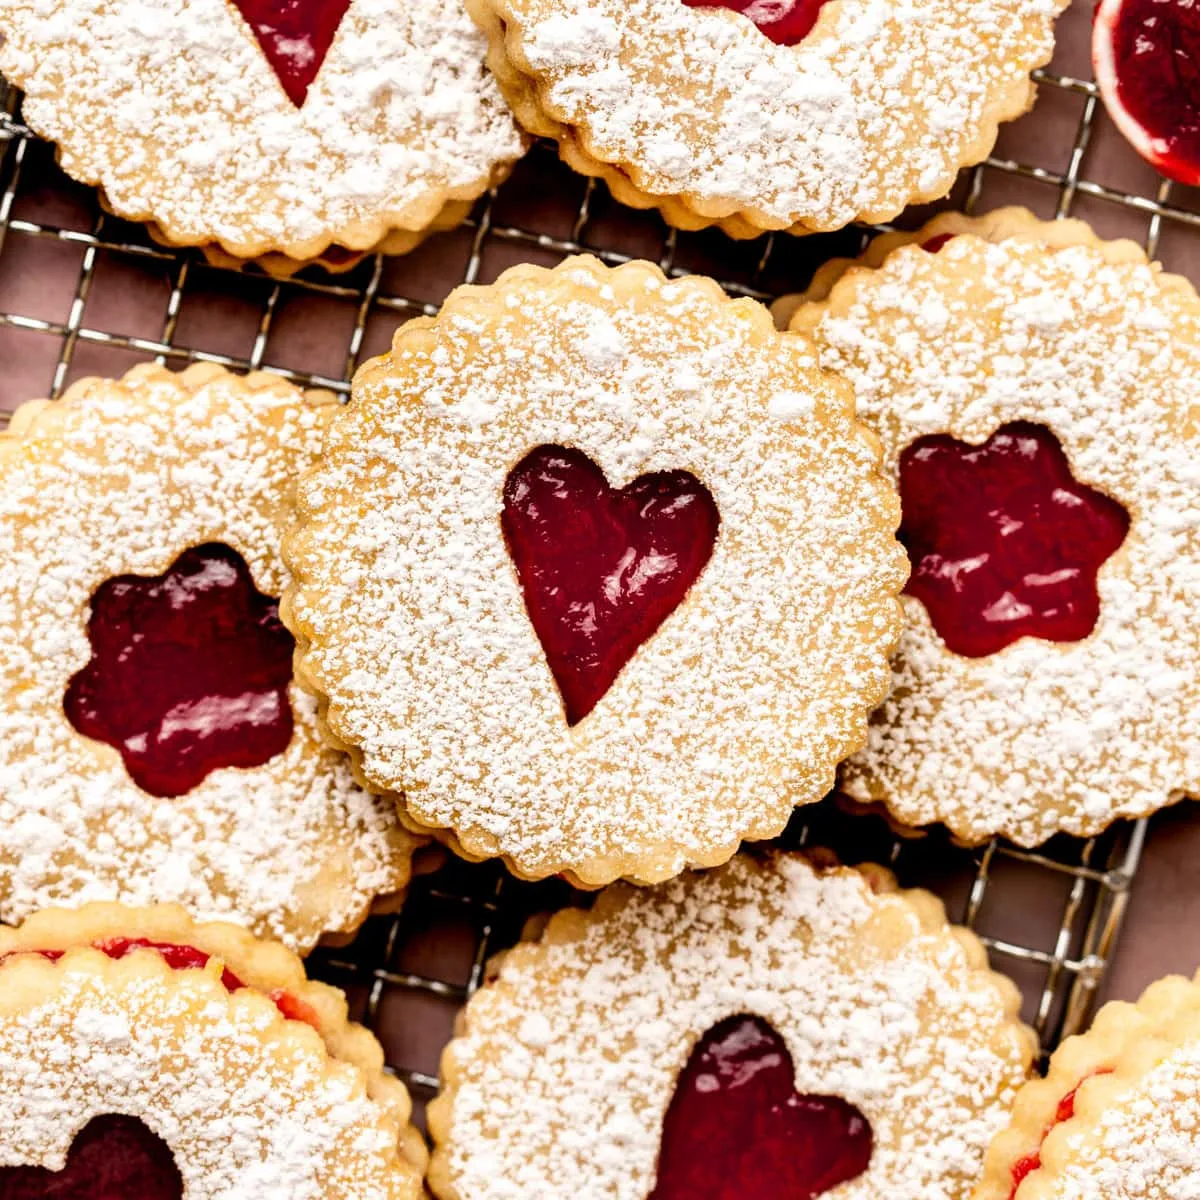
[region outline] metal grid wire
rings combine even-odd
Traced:
[[[798,814],[779,844],[833,848],[844,860],[886,862],[906,886],[925,886],[943,895],[951,918],[977,931],[996,967],[1016,979],[1025,997],[1022,1017],[1035,1028],[1043,1053],[1088,1024],[1119,931],[1145,839],[1146,822],[1125,823],[1101,838],[1084,841],[1062,838],[1040,852],[1023,851],[996,841],[970,851],[953,845],[940,831],[923,837],[895,836],[879,816],[843,813],[832,799]],[[437,1092],[436,1055],[451,1031],[453,1014],[481,984],[489,956],[517,940],[525,917],[588,898],[557,884],[528,885],[512,879],[499,868],[456,865],[416,880],[401,914],[373,920],[349,948],[318,950],[309,963],[313,974],[349,991],[354,1015],[380,1034],[390,1066],[423,1102]],[[421,952],[407,953],[415,929],[419,938],[434,940],[448,931],[461,945],[453,963],[433,957],[434,972],[424,968]],[[420,1028],[416,1034],[403,1023],[415,1019]],[[430,1019],[431,1006],[443,1019]]]
[[[0,114],[0,267],[14,237],[69,244],[82,251],[75,290],[62,320],[0,310],[0,327],[57,340],[48,390],[60,394],[83,347],[97,345],[172,364],[208,360],[237,370],[270,369],[302,385],[326,387],[344,395],[359,361],[383,347],[392,328],[410,317],[435,314],[438,305],[421,291],[392,282],[394,260],[374,258],[342,277],[312,271],[282,283],[208,268],[196,254],[171,252],[146,239],[139,230],[93,207],[90,229],[75,229],[21,216],[19,199],[38,145],[19,117],[19,96],[8,90]],[[1044,1051],[1088,1022],[1121,922],[1146,833],[1145,822],[1121,825],[1098,840],[1059,839],[1036,854],[995,843],[971,851],[954,846],[942,834],[898,839],[877,816],[849,816],[830,803],[800,813],[784,842],[829,845],[851,861],[872,858],[890,863],[906,885],[930,886],[948,899],[950,915],[980,932],[998,968],[1016,977]],[[499,868],[451,862],[435,873],[418,877],[401,914],[373,918],[349,947],[319,950],[312,960],[314,973],[347,989],[354,1014],[382,1037],[389,1065],[424,1100],[435,1090],[437,1053],[451,1030],[454,1013],[481,981],[489,954],[518,937],[524,914],[561,903],[571,894],[557,884],[527,885],[508,879]],[[480,202],[462,234],[434,238],[424,261],[456,282],[485,282],[510,263],[530,258],[545,262],[586,249],[613,265],[634,256],[656,258],[669,275],[700,269],[721,279],[728,292],[764,299],[803,286],[812,270],[833,253],[856,253],[872,232],[860,229],[808,239],[767,236],[739,247],[717,234],[679,234],[654,217],[619,209],[596,184],[571,177],[543,145],[530,158],[553,177],[540,188],[578,197],[571,219],[542,222],[512,220],[518,178]],[[949,202],[970,212],[996,177],[1055,190],[1054,214],[1071,215],[1083,199],[1101,201],[1140,218],[1144,244],[1154,256],[1165,228],[1196,230],[1200,216],[1173,198],[1171,183],[1152,181],[1145,192],[1123,191],[1085,176],[1084,162],[1098,119],[1098,89],[1088,81],[1045,70],[1036,74],[1044,94],[1074,97],[1080,108],[1064,170],[994,156],[964,175]],[[157,337],[110,333],[89,322],[89,301],[104,254],[135,260],[165,273],[169,289]],[[317,297],[354,309],[340,372],[293,369],[269,350],[280,312],[296,296]],[[218,290],[243,298],[252,285],[260,290],[256,327],[247,353],[222,353],[189,343],[180,333],[181,315],[197,272],[219,276]],[[641,240],[632,245],[624,232],[636,226]],[[370,333],[383,317],[383,335]]]

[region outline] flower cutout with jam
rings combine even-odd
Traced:
[[[860,416],[878,433],[904,502],[902,531],[914,568],[904,601],[908,623],[894,662],[894,689],[874,715],[867,747],[842,767],[842,788],[854,801],[884,803],[909,826],[942,821],[961,839],[975,844],[997,834],[1033,846],[1058,832],[1095,835],[1117,817],[1142,815],[1200,789],[1200,623],[1195,618],[1200,559],[1196,464],[1200,459],[1200,301],[1187,281],[1162,273],[1133,242],[1102,242],[1080,221],[1042,222],[1022,210],[1002,209],[981,218],[940,219],[922,231],[888,237],[886,254],[868,250],[861,264],[828,271],[791,317],[791,328],[815,336],[821,365],[847,377],[857,392]],[[947,232],[934,254],[924,245]]]

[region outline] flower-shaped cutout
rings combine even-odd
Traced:
[[[287,749],[294,723],[288,693],[292,677],[293,639],[279,621],[277,601],[258,592],[243,558],[228,546],[213,544],[187,549],[161,576],[121,576],[106,581],[93,596],[88,632],[93,658],[71,680],[64,698],[65,714],[79,732],[118,748],[132,780],[148,793],[165,797],[183,795],[219,767],[256,767]]]
[[[1096,626],[1100,605],[1095,573],[1123,542],[1130,524],[1126,509],[1106,495],[1075,480],[1061,446],[1051,430],[1025,421],[1002,426],[981,445],[970,445],[945,434],[923,437],[909,445],[899,458],[899,480],[904,516],[899,536],[908,549],[914,569],[905,591],[923,602],[933,625],[950,650],[973,658],[992,654],[1025,636],[1063,642],[1085,639]]]

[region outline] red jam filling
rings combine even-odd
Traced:
[[[169,1147],[137,1118],[111,1114],[94,1118],[76,1135],[63,1170],[55,1172],[39,1166],[0,1167],[0,1200],[181,1200],[184,1184]]]
[[[688,7],[722,7],[746,16],[774,43],[787,46],[796,45],[805,39],[816,24],[820,11],[826,0],[683,0]]]
[[[294,729],[288,691],[292,676],[293,638],[279,621],[277,601],[258,593],[242,556],[227,546],[211,544],[187,550],[160,577],[120,576],[108,580],[93,594],[88,629],[93,658],[70,682],[64,698],[64,713],[80,733],[118,748],[132,780],[150,794],[165,797],[183,795],[219,767],[256,767],[285,750]]]
[[[837,1097],[796,1093],[792,1056],[776,1031],[760,1018],[741,1014],[722,1021],[707,1032],[695,1048],[680,1077],[665,1119],[653,1200],[811,1200],[862,1174],[870,1162],[873,1138],[869,1122],[856,1107]]]
[[[920,244],[922,249],[931,254],[937,254],[955,235],[951,233],[944,233],[933,236]]]
[[[1121,0],[1110,35],[1117,102],[1152,142],[1155,164],[1166,174],[1188,184],[1200,183],[1200,8],[1191,0]]]
[[[969,657],[985,657],[1026,636],[1065,642],[1087,638],[1099,617],[1096,571],[1122,545],[1130,520],[1123,507],[1100,492],[1075,481],[1059,442],[1047,428],[1022,422],[1005,425],[978,447],[942,434],[919,439],[906,448],[899,461],[903,519],[898,537],[908,550],[913,572],[905,591],[922,601],[936,630],[951,651]]]
[[[176,970],[203,969],[212,958],[209,954],[195,947],[146,939],[119,936],[97,940],[92,946],[112,959],[121,959],[137,949],[150,949],[159,954],[170,968]],[[279,989],[270,993],[270,997],[285,1018],[303,1022],[319,1029],[319,1018],[315,1011],[306,1003],[285,990]],[[247,986],[227,967],[222,970],[221,983],[230,992],[241,990]],[[60,960],[66,952],[63,948],[31,951],[52,962]],[[0,956],[1,965],[11,955]]]
[[[564,701],[567,723],[573,726],[593,710],[626,663],[680,603],[710,559],[720,518],[709,491],[688,471],[671,471],[642,475],[620,490],[611,488],[599,467],[580,450],[540,445],[512,469],[504,485],[502,528],[524,592],[526,607]]]
[[[319,72],[351,0],[234,0],[291,102],[298,108],[304,104],[310,87]]]
[[[1023,1157],[1014,1164],[1011,1170],[1011,1175],[1013,1182],[1009,1200],[1014,1200],[1020,1185],[1028,1175],[1039,1168],[1041,1164],[1040,1145],[1039,1150]],[[1043,1143],[1053,1128],[1074,1116],[1075,1102],[1078,1091],[1084,1080],[1082,1080],[1058,1102],[1054,1119],[1042,1134]],[[1094,1074],[1107,1074],[1105,1069]]]

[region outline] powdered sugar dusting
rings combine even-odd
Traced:
[[[3,0],[0,4],[0,69],[26,92],[24,115],[34,129],[60,144],[64,168],[78,179],[99,184],[121,215],[158,222],[172,238],[189,244],[219,241],[233,254],[252,255],[275,249],[301,257],[317,255],[332,239],[359,249],[374,245],[390,228],[423,229],[450,199],[469,199],[486,189],[496,171],[518,158],[524,145],[496,85],[483,66],[484,41],[455,0],[353,0],[303,107],[293,108],[246,23],[230,0]]]
[[[567,869],[596,884],[624,874],[662,879],[691,862],[723,861],[742,839],[778,833],[794,805],[818,799],[832,783],[834,763],[864,737],[864,711],[880,698],[887,676],[885,655],[896,635],[904,559],[894,537],[896,500],[876,470],[875,449],[851,419],[848,393],[814,369],[803,341],[775,335],[761,306],[728,300],[708,281],[669,282],[645,263],[610,272],[594,260],[574,258],[553,272],[519,267],[489,289],[460,289],[435,321],[406,326],[389,356],[363,368],[350,407],[334,422],[322,464],[299,488],[300,528],[286,548],[298,581],[284,615],[301,639],[304,678],[330,699],[328,720],[374,786],[402,791],[410,814],[425,827],[452,830],[472,854],[503,855],[521,872],[540,876]],[[645,471],[689,470],[710,490],[722,522],[711,560],[681,606],[634,656],[592,714],[572,729],[528,614],[500,526],[502,490],[511,467],[541,443],[580,448],[620,487]],[[811,411],[786,422],[768,416],[769,397],[798,390],[810,397]]]
[[[308,403],[285,381],[249,385],[214,369],[201,368],[208,383],[144,368],[119,382],[93,381],[41,415],[19,443],[0,446],[0,541],[8,548],[0,580],[0,609],[6,634],[0,645],[4,735],[0,744],[0,917],[11,922],[52,903],[118,898],[134,904],[178,900],[200,918],[225,917],[307,950],[325,929],[353,928],[376,893],[395,891],[407,881],[413,841],[398,828],[390,801],[373,799],[355,785],[346,759],[319,742],[315,701],[293,685],[294,735],[286,750],[256,769],[218,769],[184,796],[153,798],[132,783],[115,749],[81,736],[69,723],[61,704],[68,681],[92,656],[86,628],[92,592],[114,574],[160,574],[184,548],[212,541],[225,542],[242,554],[260,591],[278,597],[288,578],[276,550],[294,474],[314,461],[332,408]]]
[[[113,1113],[137,1117],[167,1143],[175,1158],[188,1200],[225,1200],[252,1195],[260,1200],[414,1200],[421,1193],[416,1171],[399,1157],[395,1123],[366,1096],[362,1073],[327,1058],[315,1033],[291,1022],[285,1027],[267,998],[242,992],[230,996],[212,975],[199,971],[172,972],[146,954],[118,963],[100,962],[96,952],[75,953],[57,967],[25,960],[4,966],[0,1003],[0,1091],[5,1117],[0,1136],[0,1165],[38,1165],[61,1170],[74,1135],[94,1116]]]
[[[448,1088],[430,1114],[439,1141],[430,1178],[441,1195],[468,1200],[557,1200],[567,1179],[579,1200],[644,1200],[653,1187],[663,1120],[680,1072],[699,1037],[725,1017],[747,1012],[764,1018],[779,1032],[793,1056],[798,1091],[840,1096],[861,1108],[873,1126],[874,1150],[866,1173],[836,1189],[837,1200],[965,1200],[978,1174],[985,1146],[1006,1119],[1008,1105],[1026,1073],[1032,1046],[995,986],[943,926],[919,918],[902,893],[876,894],[860,874],[842,869],[822,875],[796,856],[774,856],[764,865],[743,857],[712,873],[685,876],[650,892],[619,889],[602,897],[595,915],[560,915],[536,947],[520,947],[502,959],[497,978],[470,1001],[461,1037],[450,1045],[443,1066]]]
[[[844,373],[855,386],[862,416],[880,432],[891,468],[906,444],[933,430],[978,443],[1007,421],[1045,423],[1061,441],[1076,479],[1109,494],[1127,508],[1132,524],[1124,546],[1099,570],[1100,616],[1094,633],[1083,642],[1057,644],[1025,639],[988,658],[965,659],[948,652],[918,601],[904,599],[909,621],[895,665],[896,688],[874,719],[868,748],[847,763],[845,788],[859,799],[884,799],[905,822],[946,821],[958,835],[975,841],[1000,832],[1028,846],[1056,832],[1095,833],[1119,816],[1143,814],[1184,793],[1200,793],[1200,728],[1193,717],[1200,702],[1200,626],[1195,615],[1200,588],[1199,405],[1192,382],[1200,368],[1200,314],[1194,292],[1142,262],[1111,263],[1099,246],[1077,245],[1051,251],[1032,238],[994,244],[959,235],[934,256],[912,247],[895,252],[874,274],[853,273],[835,289],[828,310],[813,309],[798,322],[816,333],[823,365]]]
[[[1190,1041],[1177,1047],[1109,1102],[1096,1120],[1071,1122],[1055,1135],[1053,1169],[1039,1174],[1041,1198],[1056,1200],[1199,1200],[1200,1191],[1200,1044]]]
[[[506,30],[512,70],[531,73],[526,90],[586,156],[617,167],[650,196],[678,197],[704,217],[744,214],[754,224],[831,229],[860,219],[888,220],[914,199],[932,199],[948,190],[960,166],[983,159],[994,141],[996,121],[1020,114],[1030,98],[1029,71],[1051,57],[1053,21],[1064,0],[837,0],[824,10],[816,30],[796,47],[776,46],[745,17],[716,8],[690,9],[680,0],[486,0]]]

